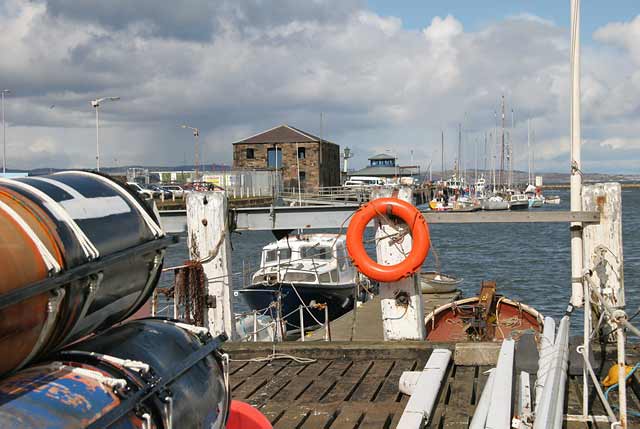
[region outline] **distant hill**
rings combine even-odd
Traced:
[[[161,166],[126,165],[128,166],[116,167],[105,167],[101,168],[101,172],[113,175],[126,175],[127,170],[131,168],[144,169],[151,171],[194,171],[194,165]],[[28,170],[7,169],[8,172],[26,172],[30,175],[39,175],[52,174],[61,171],[66,171],[75,169],[86,170],[86,168],[51,168],[45,167]],[[226,171],[231,170],[231,166],[220,164],[208,164],[204,166],[206,171]],[[200,167],[201,171],[204,167]]]

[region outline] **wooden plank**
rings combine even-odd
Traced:
[[[230,366],[229,375],[231,376],[249,364],[249,362],[245,361],[240,362],[234,361],[230,361]]]
[[[399,378],[404,371],[414,371],[418,364],[418,361],[413,361],[397,360],[394,367],[384,381],[382,386],[375,397],[374,402],[399,402],[403,395],[399,391]]]
[[[325,360],[321,360],[306,366],[303,370],[299,372],[297,377],[273,397],[273,401],[282,401],[290,403],[298,398],[314,381],[318,377],[336,361]]]
[[[248,402],[252,405],[258,408],[265,404],[290,383],[295,381],[298,374],[306,368],[306,365],[292,362],[281,371],[276,374],[276,376],[270,377],[267,378],[267,382],[262,386],[249,398]]]
[[[343,375],[353,366],[354,362],[350,360],[335,360],[332,364],[321,376],[311,380],[311,384],[298,399],[300,402],[309,403],[315,403],[328,393]]]
[[[295,405],[292,404],[285,412],[276,422],[274,425],[274,429],[296,429],[300,427],[302,423],[306,420],[311,411],[310,407],[303,405],[299,404]]]
[[[274,425],[284,414],[290,408],[290,404],[283,403],[277,402],[270,402],[259,408],[261,413]]]
[[[353,366],[342,376],[337,381],[337,382],[333,387],[321,400],[323,402],[332,402],[349,400],[354,391],[359,387],[370,369],[373,367],[374,361],[355,361]]]
[[[398,403],[394,402],[390,403],[383,402],[381,403],[374,403],[373,406],[367,409],[359,428],[392,428],[391,423],[393,420],[394,416],[402,414],[403,407]]]
[[[236,371],[233,377],[231,384],[232,392],[236,389],[242,384],[246,382],[251,376],[267,365],[267,362],[249,362],[249,363]]]
[[[470,422],[473,411],[475,407],[472,403],[473,391],[476,368],[465,366],[457,366],[454,379],[450,384],[450,396],[446,408],[444,419],[444,426],[453,429],[458,429],[467,428]]]
[[[355,390],[350,400],[353,401],[372,401],[375,395],[380,389],[394,365],[394,360],[385,360],[383,361],[374,361],[374,365],[368,372],[364,380]]]
[[[235,399],[245,400],[251,398],[253,394],[274,378],[274,376],[284,369],[289,363],[289,361],[276,361],[266,365],[250,377],[242,384],[232,391],[232,397]]]
[[[339,413],[335,420],[331,424],[330,429],[354,429],[359,426],[366,411],[366,408],[361,405],[347,403],[340,407]]]
[[[339,411],[336,409],[335,405],[316,405],[311,409],[307,418],[300,427],[302,429],[312,429],[329,428],[337,416]]]

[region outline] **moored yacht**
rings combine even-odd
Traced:
[[[520,210],[529,208],[529,200],[525,194],[521,193],[515,193],[509,196],[509,206],[511,210]]]
[[[253,274],[251,285],[238,291],[243,300],[254,310],[265,311],[269,310],[274,320],[277,316],[277,307],[274,303],[280,302],[280,316],[285,318],[288,330],[295,330],[300,328],[300,319],[298,309],[302,304],[308,307],[303,310],[305,328],[319,325],[325,322],[325,305],[327,306],[328,314],[330,320],[340,316],[353,308],[355,286],[358,274],[347,255],[344,235],[323,233],[318,233],[284,237],[263,247],[260,268]]]

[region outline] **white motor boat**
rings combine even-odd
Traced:
[[[421,272],[419,277],[421,289],[423,294],[442,293],[446,293],[456,291],[457,287],[463,280],[462,278],[458,278],[454,276],[434,271],[429,271],[425,272]]]

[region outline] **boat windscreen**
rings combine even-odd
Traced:
[[[282,249],[271,249],[265,251],[265,263],[274,262],[278,259],[278,251],[279,255],[280,261],[287,260],[291,259],[291,250],[287,248]]]
[[[330,247],[320,246],[313,246],[309,247],[301,247],[300,249],[301,259],[314,259],[327,260],[332,259],[332,252]]]

